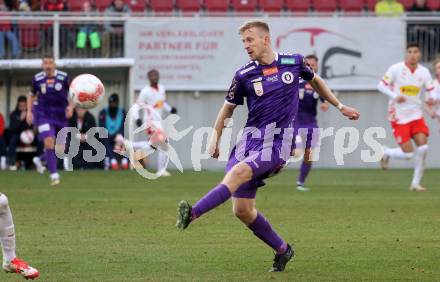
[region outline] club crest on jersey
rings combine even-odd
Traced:
[[[284,72],[281,76],[282,80],[285,84],[291,84],[294,80],[294,75],[290,72],[286,71],[288,72]]]
[[[62,88],[62,84],[60,83],[56,83],[55,86],[55,90],[60,91]]]
[[[274,67],[263,69],[263,75],[266,76],[267,76],[278,73],[278,69],[276,66]]]
[[[46,94],[47,90],[46,92],[46,84],[44,83],[42,84],[40,84],[40,89],[42,94]]]
[[[255,89],[255,94],[258,96],[262,96],[264,94],[262,82],[260,81],[261,82],[257,82],[253,83],[254,91]]]

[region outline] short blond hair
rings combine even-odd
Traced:
[[[270,33],[269,27],[267,23],[263,21],[259,20],[249,20],[251,21],[246,21],[239,29],[239,34],[241,34],[248,30],[252,28],[256,28],[264,31],[265,32]]]

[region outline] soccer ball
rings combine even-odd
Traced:
[[[95,76],[91,74],[81,74],[74,78],[70,85],[69,91],[70,99],[79,107],[85,109],[90,109],[96,107],[103,99],[105,95],[105,89],[103,84],[100,79]]]
[[[20,140],[23,144],[27,145],[31,144],[34,140],[35,136],[34,137],[34,133],[31,129],[27,129],[27,130],[22,131],[20,135]]]

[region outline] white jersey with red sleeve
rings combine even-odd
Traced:
[[[156,88],[149,86],[145,86],[141,91],[137,99],[136,104],[138,108],[134,113],[134,119],[139,119],[142,111],[142,119],[144,123],[150,124],[147,130],[149,134],[157,129],[163,130],[162,117],[163,119],[163,113],[166,97],[164,85],[158,84],[158,87]]]
[[[411,69],[404,61],[391,66],[387,71],[383,77],[382,82],[389,87],[391,87],[392,91],[398,96],[405,96],[406,101],[402,103],[397,103],[393,98],[389,102],[388,111],[390,120],[399,124],[405,124],[423,117],[423,110],[421,97],[424,92],[428,93],[432,98],[434,94],[434,83],[431,75],[429,71],[426,67],[419,65],[415,69]]]
[[[154,108],[159,114],[162,117],[164,106],[166,99],[165,88],[163,85],[159,84],[158,83],[158,87],[156,88],[149,86],[150,85],[144,87],[141,91],[137,100],[137,103],[141,105],[148,105]]]
[[[435,87],[433,98],[435,99],[436,103],[436,114],[439,118],[440,116],[440,81],[437,79],[435,79],[434,82],[434,89]]]

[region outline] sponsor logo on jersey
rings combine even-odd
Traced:
[[[251,66],[251,67],[245,69],[241,71],[240,72],[241,76],[242,75],[256,68],[255,66]]]
[[[281,58],[281,64],[291,65],[296,64],[296,62],[295,58]]]
[[[154,106],[154,108],[160,109],[163,108],[164,104],[164,101],[158,101]]]
[[[421,89],[419,87],[411,85],[406,85],[408,86],[402,86],[400,87],[400,91],[403,95],[412,96],[417,96],[420,92]]]
[[[59,75],[55,78],[62,81],[64,81],[65,77],[66,76]]]
[[[254,84],[253,82],[254,91],[255,89],[255,94],[258,96],[262,96],[264,94],[262,82],[255,82]]]
[[[267,77],[266,80],[270,82],[277,82],[278,80],[278,75],[272,75],[274,76]]]
[[[281,76],[282,80],[285,84],[291,84],[294,80],[294,75],[290,72],[286,71],[288,72],[284,72]]]
[[[58,82],[58,83],[55,84],[55,90],[60,91],[62,88],[62,84]]]
[[[266,76],[267,76],[278,73],[278,69],[276,66],[274,67],[263,69],[263,75]]]

